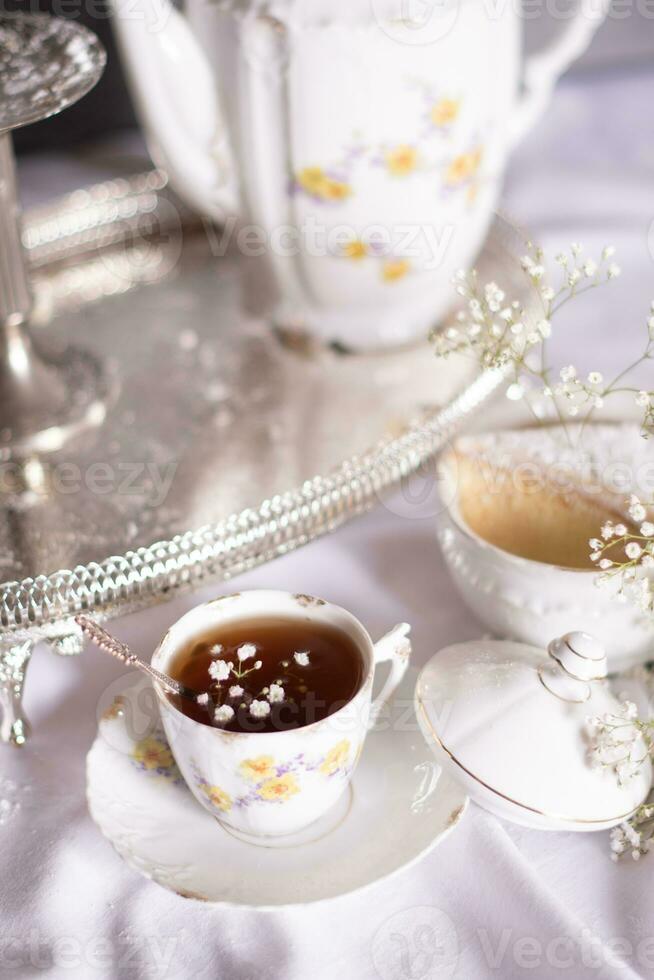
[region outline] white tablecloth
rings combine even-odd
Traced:
[[[350,896],[322,906],[274,914],[212,910],[173,895],[126,868],[89,819],[84,798],[84,760],[96,732],[95,704],[118,672],[113,661],[94,652],[65,661],[39,649],[31,666],[25,706],[36,730],[24,752],[0,748],[0,977],[155,977],[298,980],[430,980],[434,978],[526,977],[618,978],[654,975],[654,855],[637,865],[628,858],[617,866],[610,861],[607,834],[544,834],[504,824],[472,806],[458,830],[418,865],[360,896]],[[654,215],[653,74],[643,69],[630,74],[585,72],[563,83],[547,118],[513,158],[505,198],[506,208],[550,250],[577,239],[596,253],[607,240],[617,245],[625,274],[619,282],[581,302],[568,330],[566,358],[587,369],[608,369],[623,348],[638,351],[648,304],[654,293],[650,223]],[[235,581],[236,588],[271,586],[318,594],[349,607],[377,635],[398,620],[412,622],[416,664],[422,664],[443,644],[476,636],[481,632],[455,593],[442,564],[433,530],[433,499],[416,509],[397,498],[335,534]],[[169,623],[216,588],[116,622],[116,632],[140,650],[150,650]],[[450,933],[441,953],[431,946],[449,920]],[[38,179],[39,167],[32,161],[22,171]]]

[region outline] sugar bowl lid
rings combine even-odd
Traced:
[[[626,820],[648,796],[652,779],[651,765],[639,734],[624,715],[623,708],[608,686],[606,655],[600,643],[589,634],[577,632],[552,641],[547,651],[521,643],[481,640],[449,646],[432,658],[420,674],[416,689],[416,712],[422,731],[443,766],[451,770],[478,804],[505,819],[536,828],[587,831],[605,829]],[[609,717],[621,725],[616,731],[617,746],[606,741],[596,747],[590,719]],[[616,765],[623,758],[635,764],[621,767],[622,780],[616,772]]]

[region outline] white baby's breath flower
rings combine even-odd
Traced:
[[[583,250],[583,246],[579,243],[572,243],[570,247],[571,252],[576,258]]]
[[[310,661],[309,660],[309,651],[300,651],[294,653],[294,659],[296,663],[300,666],[308,666]]]
[[[635,400],[638,406],[647,408],[650,405],[651,397],[649,392],[642,390],[637,393]]]
[[[262,667],[262,662],[261,660],[257,660],[254,665],[254,669],[257,670],[261,669]]]
[[[615,279],[621,275],[621,270],[620,266],[613,262],[607,269],[607,275],[608,279]]]
[[[624,524],[620,523],[615,525],[613,533],[615,537],[622,537],[626,536],[628,532],[627,528]]]
[[[588,383],[592,385],[600,385],[603,381],[603,375],[599,372],[595,371],[588,374]]]
[[[640,557],[642,553],[642,548],[637,542],[633,541],[627,544],[625,548],[625,552],[627,556],[630,560],[634,560]]]
[[[568,276],[568,283],[570,286],[574,286],[580,281],[581,277],[581,272],[577,269],[573,269]]]
[[[270,703],[278,703],[284,701],[285,695],[284,688],[280,685],[274,683],[270,685],[268,693],[268,699]]]
[[[209,676],[216,681],[220,682],[227,679],[232,669],[232,665],[226,661],[222,660],[218,660],[211,663],[208,669]]]
[[[603,548],[603,543],[600,539],[592,538],[589,542],[590,548],[594,550],[599,550]]]
[[[547,339],[551,336],[552,332],[551,322],[546,319],[542,319],[536,324],[536,328],[541,336],[545,339]]]
[[[604,558],[599,563],[599,567],[603,570],[608,570],[613,566],[613,562],[611,560]]]
[[[209,694],[206,692],[204,692],[196,696],[196,702],[202,706],[208,705],[209,701]]]
[[[225,724],[231,721],[234,716],[234,711],[231,706],[224,704],[215,709],[214,720],[219,724]]]
[[[597,263],[591,259],[587,259],[583,265],[583,269],[584,275],[588,278],[594,277],[597,271]]]
[[[603,248],[602,254],[602,260],[605,261],[610,258],[614,256],[616,251],[615,247],[612,245],[608,245]]]
[[[250,703],[249,710],[252,717],[261,719],[268,716],[271,710],[270,705],[267,701],[259,700],[255,699]]]
[[[564,383],[572,381],[576,379],[577,375],[576,369],[573,365],[569,365],[561,369],[560,374],[561,379]]]
[[[223,652],[224,649],[222,644],[216,642],[210,649],[210,654],[214,656],[220,656]]]
[[[640,533],[645,537],[650,537],[654,536],[654,523],[647,521],[642,524],[640,529]]]
[[[240,662],[243,662],[255,656],[257,649],[255,645],[251,643],[245,643],[240,646],[237,651],[237,656]]]
[[[513,401],[517,401],[523,398],[525,391],[522,385],[515,383],[508,387],[506,394],[507,399]]]
[[[614,526],[612,522],[606,522],[601,528],[601,535],[604,540],[609,540],[612,538],[614,531]]]
[[[629,508],[629,514],[632,519],[637,523],[641,522],[645,520],[647,516],[647,512],[645,507],[640,503],[633,503]]]
[[[234,698],[242,696],[244,692],[244,688],[240,685],[231,685],[228,691],[229,696]]]

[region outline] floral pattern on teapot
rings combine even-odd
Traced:
[[[389,179],[395,182],[410,178],[435,179],[442,195],[463,194],[466,206],[472,206],[477,196],[484,153],[482,139],[471,139],[467,148],[454,154],[450,151],[434,153],[433,146],[435,140],[448,147],[463,109],[463,99],[459,96],[436,94],[425,82],[416,82],[415,86],[423,106],[416,125],[421,128],[414,138],[402,142],[368,146],[356,134],[344,149],[340,160],[326,165],[307,165],[293,175],[290,182],[290,193],[305,195],[318,204],[332,206],[344,203],[357,194],[357,187],[366,179],[360,168],[382,170]],[[341,246],[336,256],[364,266],[371,261],[378,262],[380,279],[386,283],[399,282],[415,269],[408,257],[391,251],[382,240],[353,238]]]

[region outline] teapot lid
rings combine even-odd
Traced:
[[[518,823],[545,829],[598,830],[613,826],[629,818],[648,796],[652,778],[651,765],[641,736],[625,717],[623,708],[608,686],[606,656],[600,643],[589,634],[577,632],[552,641],[546,651],[520,643],[490,640],[481,640],[449,646],[433,657],[421,672],[416,689],[416,713],[424,735],[440,759],[465,786],[471,798],[494,813]],[[603,746],[604,756],[593,751],[592,718],[609,716],[619,722],[619,748]],[[614,766],[623,756],[643,764],[633,764],[629,778],[619,779]]]

